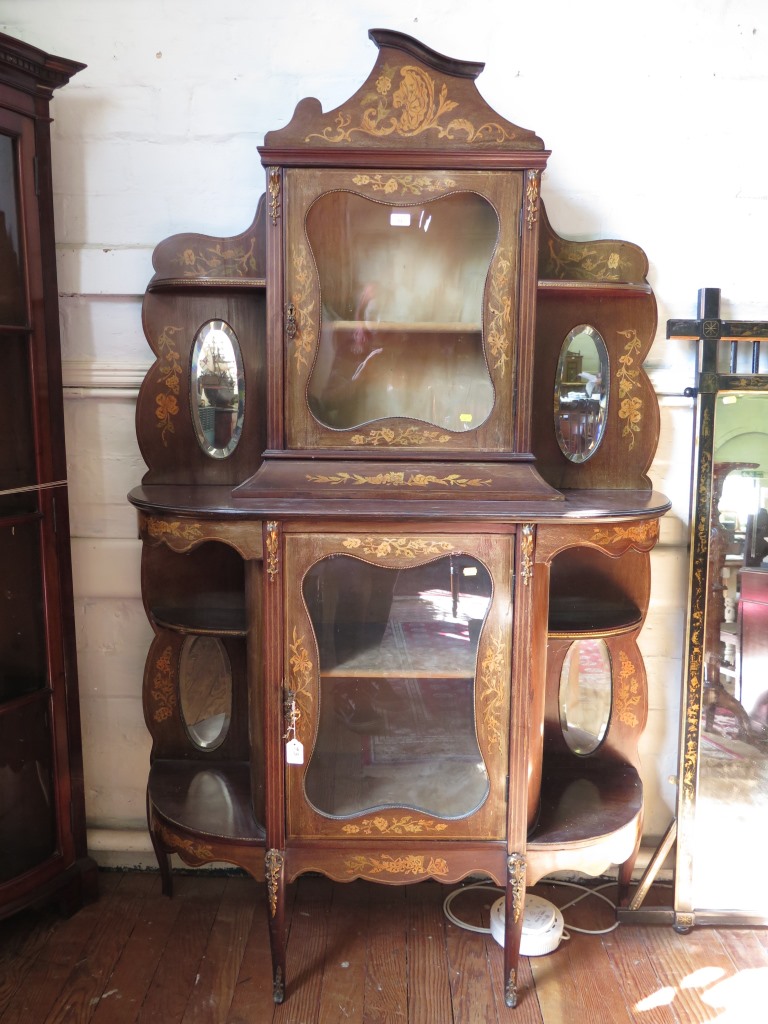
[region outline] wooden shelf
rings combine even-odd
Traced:
[[[151,767],[148,784],[148,798],[155,810],[166,822],[202,837],[209,836],[216,839],[246,841],[263,845],[265,833],[263,824],[256,820],[254,813],[250,777],[250,765],[246,762],[163,760],[154,763]]]
[[[157,625],[170,630],[187,634],[243,636],[247,635],[247,624],[244,597],[240,594],[209,592],[196,596],[195,600],[187,605],[175,604],[171,607],[156,605],[151,608],[151,615]]]
[[[336,320],[327,322],[327,326],[334,330],[345,330],[349,331],[361,329],[374,333],[386,332],[391,333],[417,333],[428,334],[451,333],[480,333],[482,329],[481,323],[467,322],[441,322],[421,321],[417,322]]]
[[[614,635],[635,629],[642,621],[642,614],[634,603],[627,601],[602,600],[589,597],[558,597],[554,595],[550,600],[548,631],[550,635],[584,635],[595,636]]]

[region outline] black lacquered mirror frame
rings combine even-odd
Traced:
[[[735,839],[727,822],[718,815],[716,838],[703,841],[698,814],[706,800],[701,754],[703,734],[718,706],[731,717],[739,739],[755,741],[764,767],[768,764],[768,736],[747,736],[743,731],[749,715],[741,704],[738,680],[732,695],[719,677],[717,661],[722,651],[720,615],[713,617],[713,609],[721,611],[727,532],[721,527],[719,506],[726,476],[757,464],[716,460],[715,422],[718,403],[768,395],[768,373],[764,372],[768,363],[768,322],[726,321],[720,318],[720,290],[710,287],[699,291],[697,320],[668,320],[667,338],[697,342],[696,386],[683,392],[696,402],[691,503],[689,590],[682,682],[678,784],[676,814],[659,844],[627,908],[619,909],[619,919],[639,923],[672,923],[677,931],[685,932],[696,925],[768,926],[768,916],[760,877],[750,877],[743,855],[746,845],[764,859],[764,812],[759,808],[752,809],[753,835]],[[673,905],[644,906],[644,900],[674,847]],[[746,899],[734,900],[730,879],[744,875]],[[754,559],[747,558],[747,528],[742,544],[744,566],[754,573]],[[757,422],[747,431],[768,435],[768,422]],[[759,797],[768,802],[768,770]],[[709,876],[700,872],[702,857],[710,862]],[[734,786],[724,806],[737,801]]]

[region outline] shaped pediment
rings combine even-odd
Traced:
[[[461,61],[445,57],[404,34],[382,29],[371,29],[369,35],[380,51],[368,79],[350,99],[334,110],[324,114],[318,99],[303,99],[297,106],[291,122],[284,128],[267,134],[262,152],[303,149],[324,150],[407,151],[474,153],[507,153],[543,151],[543,142],[535,134],[508,121],[491,108],[476,89],[475,80],[485,66],[481,63]]]

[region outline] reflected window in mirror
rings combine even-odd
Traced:
[[[244,415],[245,393],[243,365],[239,343],[233,329],[223,320],[210,320],[199,329],[193,346],[190,379],[190,401],[196,436],[203,451],[212,458],[225,458],[233,452],[240,439]]]
[[[554,392],[554,418],[556,435],[561,452],[572,462],[581,463],[592,457],[599,447],[605,430],[610,378],[607,348],[601,334],[593,327],[583,324],[573,328],[565,338],[558,363]]]

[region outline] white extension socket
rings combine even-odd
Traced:
[[[564,922],[560,910],[547,900],[532,894],[525,894],[524,914],[520,950],[520,956],[540,956],[554,951],[560,943],[563,934]],[[503,897],[494,902],[491,908],[490,920],[491,932],[496,941],[503,947],[505,934],[505,901]]]

